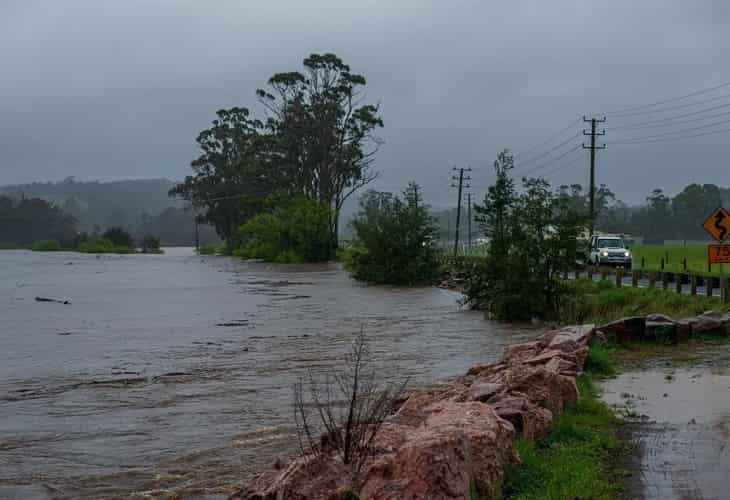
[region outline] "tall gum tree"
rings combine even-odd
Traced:
[[[383,124],[378,105],[366,104],[363,90],[367,80],[361,75],[352,73],[349,66],[333,53],[311,55],[303,61],[304,72],[289,72],[275,74],[269,79],[269,90],[259,89],[256,94],[269,113],[267,124],[277,143],[280,174],[289,181],[289,189],[303,193],[331,208],[330,235],[332,248],[337,247],[338,219],[344,202],[355,192],[375,179],[378,174],[372,167],[375,155],[383,141],[375,133]]]

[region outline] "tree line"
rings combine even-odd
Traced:
[[[666,240],[703,240],[708,237],[701,226],[705,218],[718,206],[730,206],[730,190],[713,184],[702,184],[692,183],[673,197],[669,196],[661,189],[654,189],[647,196],[644,204],[637,206],[630,206],[616,198],[615,194],[605,185],[599,186],[596,191],[596,228],[604,232],[619,233],[642,237],[646,243],[661,243]],[[588,213],[589,200],[588,193],[578,184],[559,186],[560,194],[576,211]]]

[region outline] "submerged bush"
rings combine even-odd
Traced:
[[[162,250],[160,248],[160,242],[159,238],[149,235],[144,237],[142,243],[141,248],[143,253],[162,253]]]
[[[346,269],[358,280],[376,284],[386,284],[405,285],[428,284],[434,282],[439,276],[439,254],[435,244],[437,230],[427,207],[418,203],[418,185],[411,184],[404,194],[403,198],[387,193],[372,191],[365,194],[360,200],[360,211],[352,223],[355,234],[355,240],[352,245],[343,249],[341,256]]]
[[[239,246],[233,253],[238,257],[262,259],[271,262],[289,263],[294,262],[320,262],[329,260],[332,256],[332,242],[330,238],[330,209],[317,201],[301,195],[287,198],[278,198],[270,200],[271,207],[268,211],[258,214],[242,225],[238,232]]]
[[[134,248],[134,241],[130,233],[119,227],[114,227],[109,229],[102,235],[102,239],[108,240],[115,246],[119,247]]]
[[[61,245],[58,240],[37,240],[32,245],[32,251],[58,251],[62,250]]]
[[[78,252],[89,253],[97,253],[95,254],[112,253],[125,254],[134,252],[133,248],[127,247],[117,246],[107,239],[102,238],[98,239],[90,240],[79,243]]]

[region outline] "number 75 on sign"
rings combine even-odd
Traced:
[[[708,258],[710,263],[730,263],[730,245],[708,245]]]

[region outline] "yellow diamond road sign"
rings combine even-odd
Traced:
[[[730,212],[721,207],[714,210],[705,220],[702,227],[716,240],[721,243],[725,241],[730,235]]]

